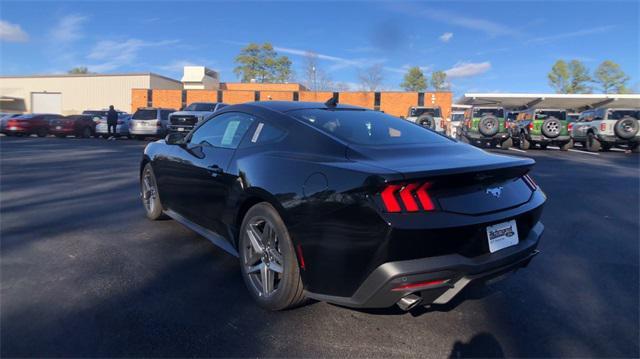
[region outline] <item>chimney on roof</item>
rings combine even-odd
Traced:
[[[194,89],[209,90],[218,90],[220,86],[219,78],[219,74],[215,71],[202,66],[184,66],[184,73],[182,78],[183,88],[186,90]]]

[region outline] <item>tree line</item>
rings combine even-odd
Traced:
[[[617,63],[610,60],[603,61],[591,74],[589,70],[581,61],[574,59],[567,63],[563,60],[557,60],[548,75],[549,84],[557,93],[570,94],[585,94],[592,93],[594,89],[603,93],[627,93],[631,92],[627,85],[630,78],[624,72]]]

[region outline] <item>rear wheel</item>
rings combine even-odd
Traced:
[[[91,137],[92,133],[91,128],[89,127],[85,127],[82,129],[81,136],[83,138],[87,138]]]
[[[155,176],[151,164],[147,163],[144,168],[141,179],[141,195],[146,214],[149,219],[154,220],[166,218],[163,212],[162,206],[159,195]]]
[[[546,150],[548,146],[548,144],[546,143],[539,143],[540,150],[541,149]]]
[[[36,131],[36,135],[39,137],[43,137],[47,136],[48,132],[46,128],[40,128]]]
[[[601,144],[599,140],[597,139],[593,133],[589,133],[587,137],[586,146],[587,150],[590,152],[598,152],[601,148]]]
[[[612,147],[612,145],[610,144],[605,143],[601,143],[601,147],[602,151],[609,151]]]
[[[567,151],[572,148],[573,148],[574,143],[573,140],[569,140],[568,142],[560,146],[560,150],[563,151]]]
[[[513,145],[513,142],[511,138],[508,138],[508,139],[502,142],[500,146],[501,146],[502,149],[507,150]]]
[[[302,281],[300,276],[298,263],[294,248],[285,225],[275,209],[269,204],[264,202],[255,205],[246,213],[241,226],[239,248],[242,276],[251,295],[260,306],[269,310],[281,310],[301,305],[305,300]]]

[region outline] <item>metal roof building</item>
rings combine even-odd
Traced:
[[[129,112],[132,103],[131,96],[133,88],[154,89],[182,89],[183,85],[180,81],[152,73],[130,73],[126,74],[71,74],[20,76],[0,76],[0,112],[48,113],[71,114],[80,113],[87,109],[102,109],[114,104],[115,108]]]
[[[591,108],[603,107],[618,108],[636,108],[640,107],[640,94],[540,94],[518,93],[467,93],[460,102],[461,104],[479,106],[501,106],[509,109],[518,110],[523,110],[529,108],[556,108],[578,111],[582,111]]]

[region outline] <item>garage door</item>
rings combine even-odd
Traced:
[[[32,113],[44,113],[61,114],[62,112],[61,93],[32,93],[31,103],[32,105]]]

